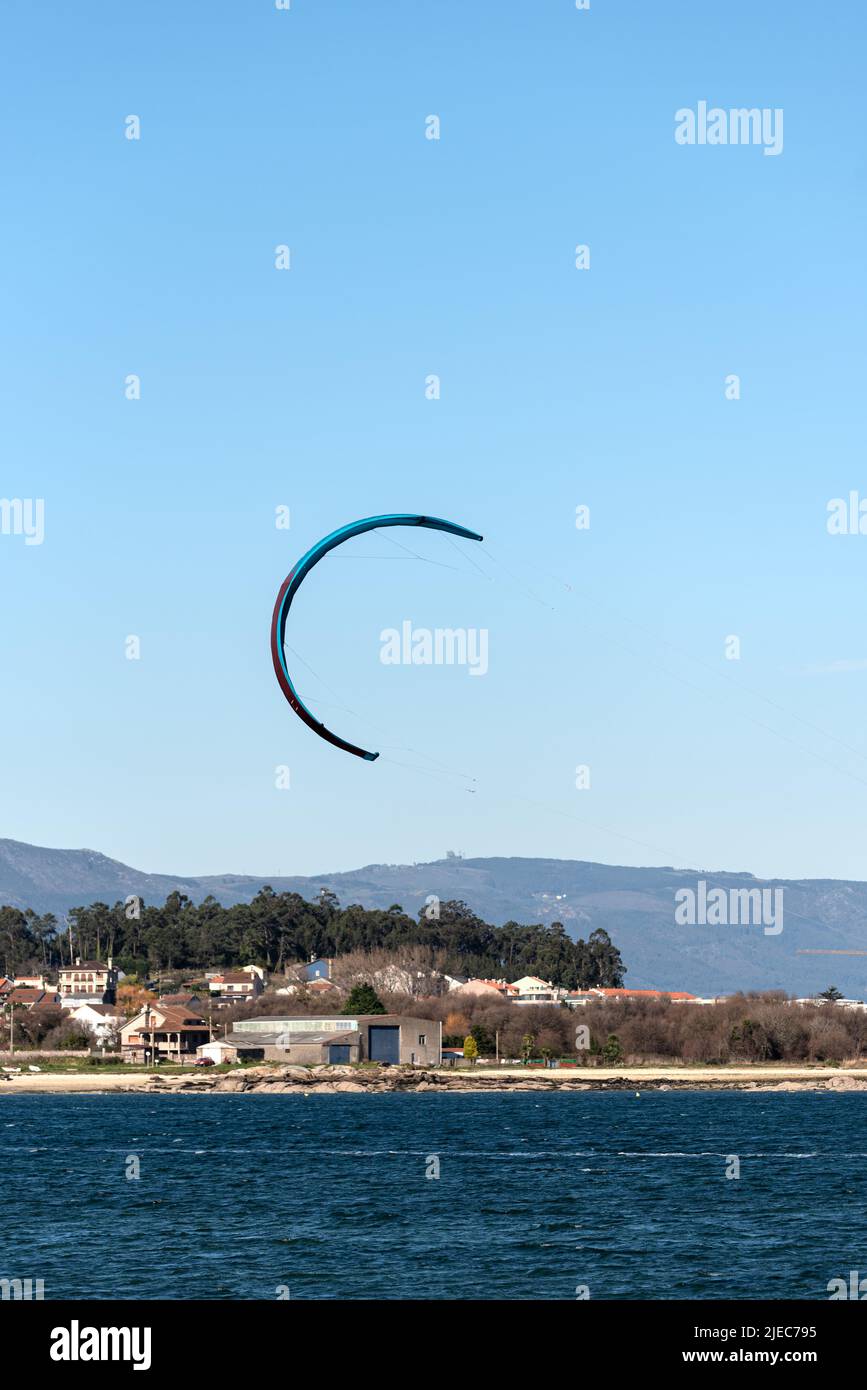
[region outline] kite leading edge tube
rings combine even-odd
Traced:
[[[466,539],[481,541],[482,536],[462,526],[439,518],[410,514],[391,514],[363,519],[349,524],[331,533],[316,544],[298,561],[281,586],[274,608],[271,627],[271,652],[275,673],[282,692],[296,714],[319,736],[342,750],[369,761],[375,760],[380,754],[357,747],[332,732],[308,710],[296,692],[287,667],[284,647],[287,618],[292,601],[302,581],[316,563],[331,550],[352,537],[377,528],[392,526],[416,526],[443,531]]]

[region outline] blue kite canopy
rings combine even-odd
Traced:
[[[353,745],[332,732],[308,710],[296,692],[287,668],[284,648],[287,617],[294,596],[309,571],[330,551],[352,537],[377,528],[395,526],[414,526],[443,531],[469,540],[482,541],[482,536],[460,525],[439,518],[410,514],[391,514],[358,520],[330,533],[311,548],[297,563],[284,581],[278,594],[273,613],[271,629],[271,654],[277,680],[284,695],[296,714],[318,735],[338,748],[369,761],[375,760],[380,755]]]

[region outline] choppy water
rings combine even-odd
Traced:
[[[0,1278],[43,1278],[46,1298],[276,1298],[281,1285],[294,1298],[572,1299],[587,1284],[591,1298],[827,1298],[827,1281],[856,1269],[867,1277],[867,1095],[650,1092],[492,1095],[0,1096]],[[729,1154],[740,1157],[740,1179],[724,1178]],[[138,1156],[141,1177],[129,1180],[130,1156]]]

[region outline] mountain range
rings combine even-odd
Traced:
[[[134,894],[155,905],[176,889],[198,903],[210,894],[225,906],[250,900],[264,884],[314,899],[323,887],[331,889],[344,905],[358,903],[369,908],[387,908],[396,902],[414,917],[430,897],[464,900],[486,922],[562,923],[571,936],[585,936],[600,926],[610,933],[627,966],[626,984],[632,987],[686,990],[706,996],[738,990],[779,989],[801,996],[835,985],[850,997],[867,996],[867,955],[836,954],[867,950],[867,883],[855,880],[757,880],[747,872],[709,871],[703,874],[663,867],[629,867],[574,860],[531,858],[464,858],[452,855],[442,860],[408,865],[373,864],[355,870],[307,876],[180,876],[142,872],[95,851],[43,848],[4,838],[0,843],[0,903],[63,916],[73,907],[100,901],[112,904]],[[705,879],[708,889],[782,889],[783,931],[768,934],[761,925],[679,925],[675,919],[675,894],[684,888],[696,891],[698,879]]]

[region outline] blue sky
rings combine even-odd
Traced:
[[[863,79],[867,22],[862,6],[785,3],[569,3],[295,0],[287,13],[268,3],[18,4],[5,12],[0,101],[4,149],[2,402],[5,430],[0,497],[45,499],[45,543],[0,534],[4,632],[2,835],[37,843],[97,849],[143,868],[168,872],[305,873],[439,857],[447,850],[752,870],[761,875],[867,877],[864,588],[867,536],[829,536],[827,501],[867,487],[864,456]],[[392,533],[432,565],[373,535],[354,540],[311,573],[293,607],[287,639],[304,660],[295,683],[327,724],[383,754],[369,765],[318,741],[282,700],[267,642],[274,596],[295,559],[323,534],[359,517],[395,511],[439,514],[485,533],[485,552],[432,533]],[[674,112],[698,104],[784,109],[784,150],[677,145]],[[416,626],[487,629],[491,669],[382,665],[379,633],[408,619]],[[291,271],[274,269],[277,245],[291,246]],[[590,271],[575,270],[576,244],[590,245]],[[127,374],[141,376],[141,400],[124,398]],[[741,660],[725,660],[726,636],[741,638]],[[125,139],[127,115],[141,117],[141,140]],[[741,376],[741,399],[725,399],[728,374]],[[292,509],[289,532],[273,524],[278,505]],[[428,115],[440,116],[440,140],[424,138]],[[575,789],[577,765],[590,766],[590,789]],[[579,504],[590,506],[590,530],[574,527]],[[441,378],[440,400],[424,395],[430,373]],[[141,638],[140,660],[124,656],[131,634]]]

